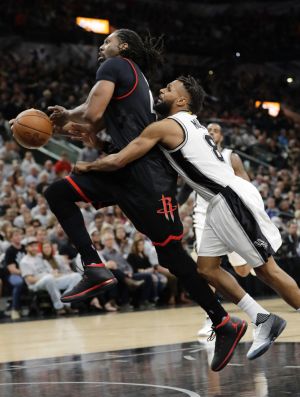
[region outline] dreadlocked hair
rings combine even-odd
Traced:
[[[203,104],[206,94],[204,90],[198,81],[193,77],[189,75],[187,76],[181,76],[176,79],[177,80],[183,83],[184,86],[190,96],[190,100],[189,107],[192,113],[198,115],[202,109]]]
[[[121,50],[120,55],[130,59],[137,63],[144,73],[152,74],[157,67],[161,65],[163,60],[162,56],[163,46],[164,46],[163,39],[163,35],[156,39],[149,34],[144,40],[134,31],[127,29],[120,29],[115,32],[121,43],[128,43],[128,48],[124,50]]]

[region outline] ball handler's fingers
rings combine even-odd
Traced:
[[[13,127],[14,123],[16,119],[15,118],[10,120],[9,119],[9,123],[11,130]]]

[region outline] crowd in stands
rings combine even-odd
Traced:
[[[120,0],[112,2],[107,0],[92,0],[84,2],[73,0],[66,2],[53,1],[47,0],[37,6],[35,2],[28,2],[21,0],[4,2],[0,11],[3,16],[1,29],[7,33],[19,33],[24,35],[37,34],[44,39],[51,37],[58,41],[63,34],[66,40],[77,41],[88,39],[92,42],[93,37],[85,34],[75,23],[76,16],[104,18],[109,19],[112,26],[119,27],[125,24],[128,28],[135,29],[138,21],[141,29],[145,31],[150,30],[156,34],[161,34],[161,28],[168,33],[167,41],[169,50],[176,50],[180,53],[200,53],[204,55],[222,56],[230,54],[234,56],[235,51],[240,51],[246,59],[259,57],[270,60],[274,54],[274,50],[280,51],[282,59],[291,57],[293,51],[299,51],[299,4],[295,1],[289,1],[287,6],[282,6],[279,12],[275,2],[264,2],[259,6],[255,4],[243,7],[237,3],[228,2],[218,7],[210,5],[205,11],[205,5],[196,7],[193,2],[177,0],[167,2],[160,0],[153,1],[129,0]]]

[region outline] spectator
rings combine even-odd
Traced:
[[[95,161],[99,156],[98,150],[94,148],[87,144],[84,144],[84,147],[80,152],[78,157],[78,161],[82,161],[91,162]]]
[[[22,259],[26,253],[24,248],[21,243],[23,235],[20,229],[16,228],[12,229],[10,242],[11,244],[8,248],[5,254],[4,261],[7,271],[7,280],[9,284],[12,288],[12,295],[11,318],[12,320],[16,320],[20,319],[21,297],[25,284],[23,279],[21,275],[20,264]]]
[[[44,172],[47,172],[48,176],[48,183],[50,184],[56,179],[56,175],[53,163],[52,161],[48,159],[48,160],[45,161],[43,169],[44,169]]]
[[[287,233],[284,234],[282,239],[283,241],[279,254],[284,257],[288,257],[288,258],[300,256],[299,255],[300,239],[297,233],[298,226],[296,220],[293,220],[288,223],[288,228]]]
[[[266,211],[268,215],[270,218],[271,219],[276,216],[276,218],[279,214],[279,211],[276,205],[274,197],[268,197],[266,203]]]
[[[37,169],[38,167],[31,151],[26,151],[23,159],[21,163],[21,169],[23,173],[23,175],[27,176],[31,167],[31,166],[35,166]]]
[[[128,237],[126,235],[125,226],[121,224],[119,224],[115,229],[115,239],[118,250],[122,255],[125,258],[127,258],[131,250],[133,241]]]
[[[150,274],[142,273],[138,272],[134,273],[133,269],[126,259],[115,249],[115,242],[114,235],[109,233],[105,233],[102,237],[102,244],[104,245],[104,249],[100,253],[106,262],[111,261],[115,264],[117,269],[122,271],[125,275],[134,280],[144,281],[144,282],[139,289],[141,293],[137,300],[135,302],[135,306],[138,307],[143,306],[148,304],[152,298],[153,294],[153,283],[152,278]]]
[[[151,264],[144,250],[145,247],[144,242],[144,238],[139,240],[135,240],[133,243],[130,254],[129,254],[127,259],[129,263],[132,267],[135,273],[147,273],[151,274],[154,288],[153,299],[156,303],[160,297],[163,290],[166,286],[167,282],[167,278],[162,274],[156,271],[155,268]]]
[[[56,277],[56,273],[47,261],[43,260],[42,256],[38,252],[38,245],[37,241],[33,236],[22,241],[26,250],[26,255],[21,259],[20,265],[21,273],[25,280],[29,289],[35,292],[42,290],[46,290],[50,296],[52,302],[57,314],[60,315],[70,311],[70,304],[63,304],[60,300],[61,295],[60,291],[66,291],[71,289],[80,281],[81,277],[78,273],[75,273],[71,283],[69,278],[61,277]]]

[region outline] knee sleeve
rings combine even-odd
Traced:
[[[193,260],[183,248],[181,241],[173,241],[163,247],[159,246],[155,246],[158,257],[159,264],[169,269],[171,273],[178,277],[183,277],[197,272],[197,268],[196,264]]]
[[[57,181],[52,184],[45,190],[44,195],[47,201],[52,212],[56,215],[62,215],[67,216],[73,214],[73,207],[71,204],[75,204],[75,202],[83,200],[79,196],[65,179]]]

